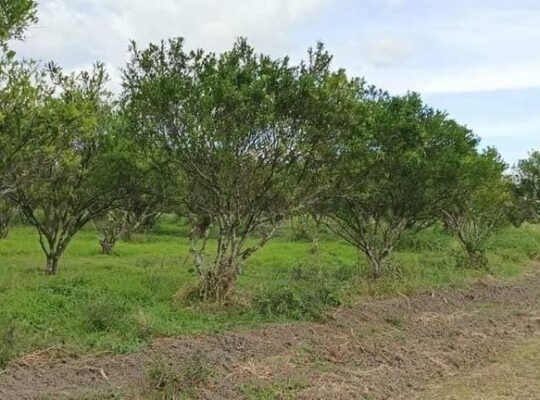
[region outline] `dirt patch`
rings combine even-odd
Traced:
[[[331,313],[323,323],[297,323],[211,336],[169,338],[157,340],[144,352],[126,355],[59,359],[47,355],[35,358],[40,362],[31,363],[32,357],[11,364],[0,378],[0,399],[45,399],[49,398],[92,399],[116,398],[129,399],[163,398],[246,399],[268,398],[285,399],[406,399],[415,397],[428,386],[484,365],[488,360],[511,348],[516,341],[540,334],[540,274],[529,274],[521,279],[506,283],[493,280],[484,280],[465,290],[452,290],[423,293],[412,297],[400,296],[390,299],[366,302]]]
[[[430,385],[429,389],[415,398],[419,400],[540,400],[540,334],[516,344],[511,350],[496,358],[486,365],[462,376],[452,378]]]

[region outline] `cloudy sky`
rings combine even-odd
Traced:
[[[447,111],[453,117],[473,129],[482,137],[484,145],[495,145],[510,164],[527,155],[529,149],[540,148],[540,1],[536,0],[39,0],[39,24],[29,30],[27,42],[15,45],[21,55],[48,60],[54,60],[70,69],[85,68],[98,59],[109,65],[114,85],[118,83],[119,69],[126,61],[128,40],[134,39],[141,45],[167,37],[184,36],[189,47],[201,47],[218,51],[228,48],[237,36],[245,36],[260,50],[277,56],[290,55],[296,59],[302,57],[308,47],[321,39],[335,56],[335,65],[346,68],[349,72],[393,93],[403,93],[409,90],[419,91],[430,105]]]

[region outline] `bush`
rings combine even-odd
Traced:
[[[254,301],[259,312],[265,316],[283,316],[294,319],[300,319],[304,318],[319,319],[328,308],[340,306],[342,303],[341,295],[333,288],[324,286],[320,288],[295,288],[284,285],[267,291],[257,296]]]
[[[289,278],[255,296],[254,304],[259,313],[265,316],[283,316],[294,319],[300,319],[304,318],[317,319],[321,317],[328,308],[340,306],[343,302],[346,287],[341,278],[353,273],[344,267],[332,275],[316,268],[310,268],[300,265],[295,265],[291,270]]]
[[[195,386],[207,383],[213,375],[213,371],[210,365],[209,361],[201,350],[196,350],[180,365],[167,362],[162,359],[155,360],[151,363],[146,372],[147,388],[146,395],[156,394],[161,398],[177,398],[176,396],[180,394],[192,393]]]
[[[120,327],[124,324],[127,312],[128,312],[126,305],[114,302],[114,300],[110,298],[99,298],[90,301],[86,304],[84,312],[84,318],[86,323],[92,330],[99,331],[108,331],[116,329]]]

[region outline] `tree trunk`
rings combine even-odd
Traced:
[[[470,267],[481,269],[484,269],[488,267],[488,261],[485,252],[481,250],[468,248],[468,246],[465,246],[466,251],[467,255],[467,261]]]
[[[378,279],[383,276],[384,273],[388,266],[388,260],[386,255],[375,252],[369,251],[371,252],[366,252],[371,268],[372,276],[374,279]]]
[[[384,264],[383,260],[373,259],[370,260],[370,261],[372,269],[372,275],[374,279],[377,279],[381,277],[383,273],[384,269]]]
[[[107,239],[104,239],[100,240],[100,243],[102,254],[107,254],[107,255],[112,253],[115,243],[116,242]]]
[[[316,234],[312,239],[310,251],[313,254],[318,254],[320,251],[320,244],[318,235]]]
[[[199,290],[201,299],[205,301],[211,301],[222,302],[228,300],[234,291],[239,273],[235,262],[231,260],[227,260],[222,262],[210,269],[201,277],[200,288]]]
[[[0,222],[0,239],[5,239],[8,237],[9,231],[9,224],[7,223],[2,222],[1,224]]]
[[[313,229],[312,238],[311,249],[310,249],[312,254],[318,254],[320,251],[320,239],[321,225],[321,221],[315,217],[313,217],[315,227],[314,225]]]
[[[51,276],[56,274],[58,268],[58,264],[60,256],[61,255],[56,253],[52,253],[47,255],[46,272],[46,274]]]

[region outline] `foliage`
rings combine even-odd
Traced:
[[[418,95],[412,94],[401,97],[391,97],[384,93],[368,91],[364,102],[356,114],[356,118],[342,134],[337,136],[333,158],[329,162],[327,178],[330,183],[328,192],[320,198],[319,211],[326,216],[328,226],[345,240],[363,252],[369,259],[374,277],[380,277],[388,267],[391,254],[405,230],[422,228],[433,223],[437,217],[436,208],[441,199],[445,197],[447,183],[445,177],[454,159],[475,147],[476,139],[466,130],[447,118],[445,114],[435,111],[424,105]]]
[[[93,222],[99,235],[99,241],[101,248],[102,254],[111,254],[117,242],[123,235],[127,228],[127,212],[121,209],[114,209],[95,219]]]
[[[4,44],[7,40],[14,39],[21,39],[25,31],[29,25],[37,21],[36,10],[37,6],[35,0],[0,0],[0,45]]]
[[[292,287],[287,285],[273,286],[265,292],[258,295],[254,300],[258,311],[263,315],[267,317],[272,316],[285,316],[292,319],[318,319],[322,317],[323,313],[332,307],[336,307],[341,305],[343,301],[337,288],[324,282],[319,285],[314,285],[307,288],[303,287]]]
[[[510,188],[507,180],[502,176],[506,166],[495,149],[488,149],[482,153],[463,158],[460,168],[455,171],[459,175],[457,184],[453,186],[447,202],[443,207],[443,219],[447,228],[455,234],[467,255],[466,259],[459,258],[458,261],[474,267],[486,267],[488,261],[485,254],[487,239],[492,235],[494,230],[508,222],[507,215],[507,210],[511,202]]]
[[[333,115],[337,98],[354,95],[356,87],[346,80],[342,72],[331,73],[329,69],[330,57],[321,46],[310,53],[309,62],[298,66],[290,66],[288,59],[275,60],[265,55],[257,55],[244,39],[239,40],[230,51],[217,55],[201,51],[185,52],[182,39],[173,39],[141,50],[132,44],[132,58],[124,74],[124,103],[133,131],[147,141],[146,147],[161,150],[171,166],[180,171],[182,184],[181,201],[192,222],[192,257],[201,279],[200,298],[220,301],[231,294],[245,261],[268,241],[284,218],[312,197],[317,188],[315,184],[318,153],[324,150],[323,144],[329,130],[327,114]],[[206,243],[212,226],[218,230],[218,246],[210,257]],[[257,244],[247,246],[247,238],[262,226],[268,226]]]
[[[25,60],[21,61],[15,59],[15,52],[9,49],[7,41],[13,39],[22,39],[25,29],[32,23],[36,22],[36,4],[34,0],[0,0],[0,200],[4,198],[7,193],[13,190],[26,176],[28,165],[20,162],[16,157],[21,153],[27,153],[32,149],[32,145],[39,145],[39,138],[28,134],[28,126],[33,116],[33,104],[39,91],[39,83],[41,76],[34,62]]]
[[[35,122],[37,102],[45,95],[45,89],[43,85],[44,73],[38,67],[36,63],[29,61],[19,61],[10,56],[0,55],[0,197],[4,198],[8,194],[12,192],[23,182],[28,180],[32,167],[28,160],[32,158],[34,150],[46,144],[48,137],[44,135],[35,135],[31,127]]]
[[[283,316],[293,319],[320,319],[329,308],[338,307],[345,302],[346,294],[355,276],[359,276],[359,271],[352,270],[347,264],[337,268],[330,268],[326,266],[318,265],[315,259],[310,263],[301,263],[293,265],[288,276],[269,285],[254,298],[254,304],[259,313],[266,317],[275,316]]]
[[[518,226],[522,221],[527,221],[533,223],[540,221],[540,151],[532,151],[527,159],[519,160],[517,166],[514,166],[512,178],[512,190],[514,197],[514,221]]]
[[[41,247],[47,258],[46,273],[56,274],[58,261],[74,235],[87,223],[114,207],[123,194],[123,182],[128,171],[126,158],[130,156],[115,151],[114,118],[105,88],[106,76],[103,66],[97,63],[93,71],[67,75],[52,63],[48,68],[50,81],[34,112],[33,121],[28,127],[31,136],[48,136],[48,144],[27,155],[26,162],[33,164],[31,178],[9,195],[19,207],[25,218],[38,230]]]
[[[448,234],[441,223],[436,224],[423,230],[406,230],[401,236],[395,250],[402,251],[423,252],[444,251],[452,247],[453,241],[451,235]]]

